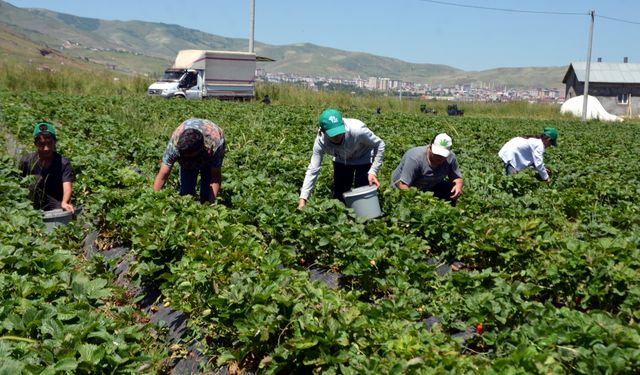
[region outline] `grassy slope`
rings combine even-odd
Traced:
[[[69,57],[59,52],[44,45],[35,42],[23,35],[16,32],[10,27],[5,24],[0,23],[0,54],[0,62],[19,65],[24,64],[39,67],[47,66],[52,69],[59,66],[76,67],[81,67],[88,68],[88,64]]]
[[[151,80],[140,75],[123,75],[121,70],[117,71],[105,69],[105,61],[92,57],[87,59],[70,56],[50,47],[33,41],[4,24],[0,21],[0,87],[13,90],[62,91],[76,94],[81,93],[94,95],[105,92],[145,92]]]
[[[445,65],[425,64],[413,64],[392,58],[377,56],[359,52],[347,52],[335,49],[323,47],[307,43],[287,46],[262,46],[258,48],[259,53],[276,59],[275,63],[268,64],[266,69],[270,71],[284,71],[302,74],[330,75],[347,77],[359,73],[364,78],[375,76],[407,80],[424,81],[436,75],[446,75],[463,71]]]

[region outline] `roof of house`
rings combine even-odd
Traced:
[[[590,67],[589,82],[613,83],[640,83],[640,64],[625,63],[591,62]],[[566,83],[572,70],[574,71],[578,81],[583,82],[585,81],[586,73],[586,62],[582,61],[583,62],[575,62],[571,63],[566,73],[562,82]]]

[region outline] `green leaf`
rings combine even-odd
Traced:
[[[95,365],[101,361],[104,356],[105,352],[103,348],[96,345],[92,344],[85,343],[78,348],[78,352],[79,352],[81,356],[80,358],[80,362],[86,362]]]
[[[99,279],[89,280],[86,276],[82,275],[76,275],[72,283],[72,288],[73,296],[77,299],[98,299],[106,297],[110,295],[111,291],[109,288],[105,288],[106,283],[107,285],[107,280]]]
[[[14,360],[10,358],[4,358],[0,366],[0,375],[10,375],[21,374],[25,367],[25,363]]]
[[[300,337],[296,338],[290,339],[288,343],[295,349],[302,350],[310,348],[315,346],[318,344],[318,340],[314,338],[311,338]]]
[[[55,375],[67,371],[72,371],[78,368],[78,363],[75,359],[71,358],[65,358],[55,363],[57,364],[48,367],[41,372],[40,375]]]
[[[103,329],[98,330],[100,331],[95,331],[90,333],[87,337],[92,338],[96,338],[101,340],[105,343],[109,343],[110,345],[114,340],[114,336],[109,333]]]
[[[42,321],[41,330],[42,334],[48,334],[53,338],[62,340],[64,337],[64,328],[61,323],[61,322],[54,318],[50,318]]]
[[[229,361],[236,360],[236,358],[234,354],[228,351],[223,352],[218,358],[216,362],[217,366],[222,366],[229,362]]]
[[[66,358],[56,363],[54,367],[55,371],[60,372],[67,371],[71,371],[76,369],[78,364],[76,360],[73,358]]]

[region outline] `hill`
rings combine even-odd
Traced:
[[[0,0],[0,22],[7,24],[6,28],[23,35],[33,42],[59,50],[66,56],[77,58],[123,72],[138,74],[158,74],[173,61],[178,50],[185,49],[247,50],[248,39],[223,37],[176,25],[137,21],[109,21],[75,16],[42,9],[29,9],[19,8]],[[310,44],[272,45],[256,42],[255,49],[258,54],[275,59],[274,63],[262,64],[265,71],[345,78],[366,78],[372,76],[434,84],[465,84],[488,83],[508,85],[514,87],[560,87],[565,67],[552,67],[502,68],[473,72],[465,71],[446,65],[409,63],[393,58],[378,56],[360,52],[351,52]]]
[[[16,32],[10,27],[5,24],[0,23],[0,49],[3,53],[0,56],[0,61],[7,63],[12,63],[43,64],[48,63],[58,65],[65,64],[72,65],[78,63],[57,51],[45,47]]]

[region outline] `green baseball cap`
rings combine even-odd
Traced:
[[[551,139],[553,147],[557,145],[557,141],[558,133],[556,128],[549,127],[545,127],[543,131],[543,135]]]
[[[320,125],[322,129],[329,137],[333,137],[342,134],[346,133],[346,130],[342,116],[340,112],[334,109],[326,109],[321,113],[319,121]]]
[[[40,122],[35,125],[33,132],[33,137],[35,138],[39,136],[40,135],[50,135],[54,137],[55,139],[56,135],[56,131],[54,127],[51,123],[45,122]]]

